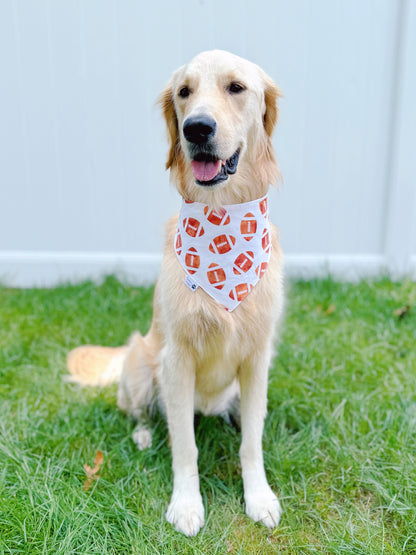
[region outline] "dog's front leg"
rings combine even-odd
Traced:
[[[166,515],[167,520],[179,531],[188,536],[196,535],[204,523],[204,509],[199,488],[199,480],[197,464],[197,457],[198,453],[194,435],[194,403],[195,371],[193,363],[188,354],[168,345],[164,350],[162,357],[162,370],[160,378],[161,391],[165,406],[171,442],[174,480],[172,497]]]
[[[241,420],[242,440],[240,452],[246,509],[246,514],[255,521],[260,521],[269,528],[273,528],[278,525],[281,513],[280,503],[268,484],[265,473],[263,460],[262,439],[264,420],[267,409],[268,368],[271,357],[271,350],[266,348],[264,353],[258,354],[251,359],[246,361],[240,368],[239,377],[241,392]]]

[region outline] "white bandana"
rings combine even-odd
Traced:
[[[178,227],[175,237],[174,248],[180,263],[187,275],[185,282],[193,291],[199,286],[227,310],[232,311],[248,295],[267,269],[271,250],[271,237],[267,195],[261,199],[240,204],[226,205],[218,209],[212,209],[207,205],[201,203],[183,200],[178,222]]]

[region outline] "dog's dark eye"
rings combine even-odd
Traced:
[[[235,82],[232,82],[228,87],[228,91],[233,94],[237,94],[243,92],[245,89],[245,87],[239,83]]]
[[[186,98],[190,95],[190,91],[189,87],[185,86],[179,90],[179,93],[178,93],[181,98]]]

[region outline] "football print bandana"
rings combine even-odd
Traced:
[[[193,291],[200,287],[228,311],[233,311],[250,292],[265,272],[269,263],[271,248],[271,236],[267,196],[260,199],[241,204],[225,205],[218,209],[212,209],[207,205],[201,203],[183,200],[178,222],[178,227],[175,237],[174,248],[180,263],[187,275],[185,282]]]

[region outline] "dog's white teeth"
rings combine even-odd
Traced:
[[[226,165],[226,161],[222,160],[221,161],[221,165],[224,166]]]

